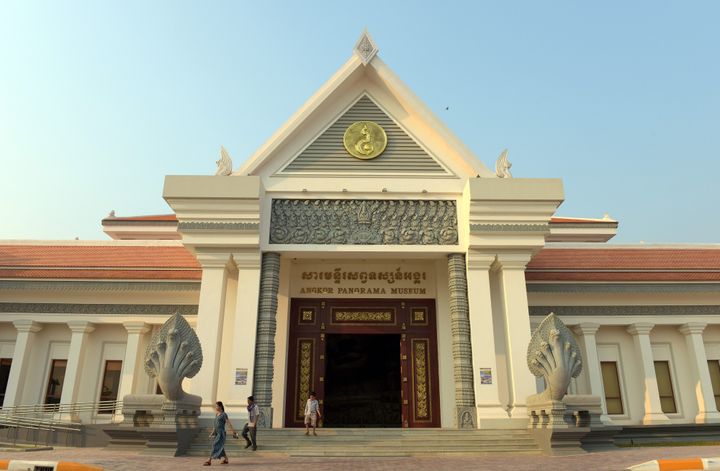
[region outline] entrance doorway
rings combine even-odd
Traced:
[[[400,366],[400,334],[331,334],[326,336],[326,367],[324,393],[324,427],[402,427],[402,400]]]
[[[293,298],[290,305],[286,390],[285,425],[289,427],[303,427],[305,405],[311,391],[316,391],[323,415],[320,426],[331,427],[440,427],[440,417],[435,299],[317,299]]]

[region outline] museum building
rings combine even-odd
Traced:
[[[620,425],[712,423],[720,421],[720,245],[610,245],[619,225],[614,219],[562,218],[555,214],[564,197],[561,180],[513,178],[504,152],[490,171],[378,57],[375,42],[364,32],[349,59],[256,153],[235,171],[224,149],[215,176],[166,176],[163,194],[173,213],[159,216],[120,217],[112,213],[102,221],[106,241],[0,241],[0,399],[4,408],[21,405],[92,403],[158,391],[156,382],[144,372],[144,352],[153,334],[174,312],[180,312],[196,330],[203,349],[203,367],[184,389],[203,398],[203,415],[217,399],[224,401],[231,417],[246,417],[245,398],[253,393],[264,412],[266,427],[301,427],[307,394],[314,389],[322,403],[325,427],[370,427],[527,428],[527,398],[544,388],[528,369],[527,352],[533,328],[552,311],[574,332],[583,357],[583,372],[571,383],[571,392],[601,396],[604,422]],[[111,420],[107,410],[87,410],[76,418],[84,422]]]

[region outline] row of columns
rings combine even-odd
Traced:
[[[42,374],[42,370],[30,364],[31,351],[37,334],[44,326],[37,322],[29,320],[18,320],[13,323],[17,331],[17,334],[3,407],[10,407],[22,404],[23,388],[28,378],[38,374]],[[67,321],[67,325],[71,331],[71,338],[67,358],[67,362],[60,403],[67,404],[79,402],[80,387],[82,383],[82,374],[88,341],[89,334],[95,330],[94,324],[88,321],[81,320]],[[127,322],[123,324],[127,332],[127,343],[124,357],[118,394],[118,399],[122,399],[124,395],[135,392],[137,384],[137,372],[142,370],[140,361],[143,345],[140,337],[149,331],[150,326],[143,322]],[[47,385],[42,383],[43,392]],[[28,402],[35,403],[34,398]]]
[[[702,334],[706,327],[705,323],[692,322],[681,325],[678,330],[684,335],[687,351],[690,358],[690,371],[696,385],[695,390],[698,407],[698,414],[695,419],[696,423],[720,422],[720,414],[716,407]],[[644,408],[643,424],[663,424],[671,422],[662,410],[654,364],[650,333],[654,327],[653,323],[641,322],[628,325],[626,329],[633,339],[635,357],[643,380]],[[596,334],[600,326],[595,323],[582,323],[573,327],[583,347],[584,365],[588,373],[590,393],[601,397],[603,401],[603,410],[606,410],[600,365],[600,361],[597,350]],[[607,415],[602,419],[607,421]]]

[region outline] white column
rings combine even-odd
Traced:
[[[198,253],[197,257],[203,268],[197,319],[196,331],[203,350],[203,365],[199,372],[192,380],[190,389],[192,394],[202,396],[202,407],[211,407],[216,401],[218,374],[220,359],[221,344],[227,283],[227,272],[230,259],[230,254],[208,254]]]
[[[531,337],[531,331],[525,277],[525,267],[532,257],[528,252],[517,254],[498,254],[497,261],[502,298],[503,311],[505,318],[508,376],[509,376],[510,412],[512,418],[523,419],[527,420],[527,398],[537,393],[535,377],[531,374],[527,365],[527,350]]]
[[[695,384],[695,389],[698,405],[698,413],[695,419],[695,423],[716,423],[720,422],[720,414],[717,409],[709,371],[706,353],[702,334],[706,326],[705,323],[692,322],[683,325],[678,329],[685,337],[686,347],[691,360],[691,370]]]
[[[592,395],[601,397],[602,409],[601,421],[605,423],[612,422],[607,414],[607,409],[603,384],[602,375],[597,349],[596,334],[600,326],[598,324],[586,322],[576,325],[573,330],[580,338],[580,342],[582,346],[583,365],[588,376],[591,396]]]
[[[19,405],[21,402],[22,392],[24,381],[28,376],[28,368],[30,355],[30,351],[34,342],[35,334],[42,329],[42,325],[30,320],[20,320],[12,322],[18,332],[16,338],[12,362],[7,385],[3,406],[4,408]]]
[[[258,307],[260,283],[261,254],[258,250],[250,253],[234,253],[233,258],[238,270],[238,277],[233,331],[235,335],[232,357],[233,372],[238,368],[247,369],[247,383],[243,385],[233,385],[231,399],[233,404],[246,404],[246,398],[252,394],[253,386]]]
[[[141,321],[131,321],[123,323],[127,333],[127,337],[125,355],[123,360],[121,376],[117,400],[123,400],[124,396],[135,393],[139,375],[144,374],[144,367],[142,363],[142,341],[141,343],[142,336],[150,330],[149,325]]]
[[[84,363],[88,336],[95,328],[91,322],[87,321],[69,321],[67,324],[72,333],[61,397],[60,404],[70,404],[78,402],[78,396],[82,382],[82,370]],[[72,419],[78,419],[73,415]]]
[[[650,338],[650,333],[654,326],[652,323],[636,323],[627,327],[626,331],[632,335],[634,344],[637,363],[643,378],[644,386],[644,407],[645,413],[643,419],[643,424],[667,424],[671,422],[668,418],[662,411],[654,365],[652,349]]]
[[[500,399],[498,387],[498,376],[495,345],[493,331],[493,317],[491,297],[489,271],[490,267],[495,260],[495,254],[487,254],[470,251],[468,255],[467,266],[468,272],[467,277],[471,341],[475,397],[477,410],[478,428],[490,428],[499,420],[508,420],[508,414]],[[480,368],[490,368],[492,376],[491,384],[482,384],[480,373]]]

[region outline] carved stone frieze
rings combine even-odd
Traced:
[[[269,240],[271,244],[369,245],[458,245],[458,228],[456,202],[451,200],[362,200],[274,199],[272,205],[271,223]]]

